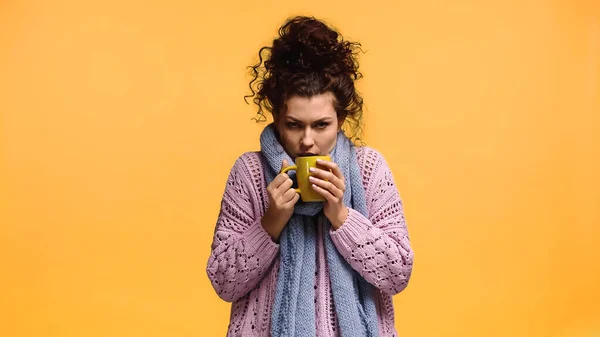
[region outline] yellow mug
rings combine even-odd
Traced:
[[[319,159],[327,161],[331,161],[330,156],[306,156],[304,157],[297,157],[295,160],[295,165],[293,165],[283,168],[280,173],[284,173],[290,170],[295,170],[297,180],[298,188],[294,189],[299,193],[303,202],[315,202],[323,201],[327,200],[312,188],[312,184],[309,180],[309,178],[312,174],[309,170],[313,167],[317,167],[317,160]]]

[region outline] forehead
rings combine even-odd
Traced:
[[[336,118],[336,113],[333,104],[333,95],[329,93],[319,95],[310,97],[304,97],[294,96],[287,100],[287,108],[282,117],[290,117],[302,121],[308,122],[325,118]]]

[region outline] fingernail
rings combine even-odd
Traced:
[[[309,179],[311,181],[315,181],[315,178],[312,176],[310,176]]]
[[[317,170],[313,167],[312,167],[310,168],[309,169],[310,172],[314,172]]]
[[[324,160],[320,159],[317,159],[316,162],[321,162]]]

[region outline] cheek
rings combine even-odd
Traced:
[[[335,144],[337,137],[337,129],[333,129],[322,136],[321,147],[326,148],[330,150],[335,146]]]
[[[297,143],[296,137],[292,134],[294,133],[286,132],[282,134],[281,135],[281,140],[283,143],[284,148],[294,148],[296,143]]]

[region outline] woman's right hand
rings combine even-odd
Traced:
[[[300,195],[292,188],[293,182],[286,173],[280,173],[275,178],[267,187],[267,190],[269,198],[269,206],[260,222],[267,232],[272,237],[273,241],[278,242],[281,232],[293,214],[295,204],[296,204],[299,199]],[[288,166],[288,161],[284,159],[282,162],[282,168]]]

